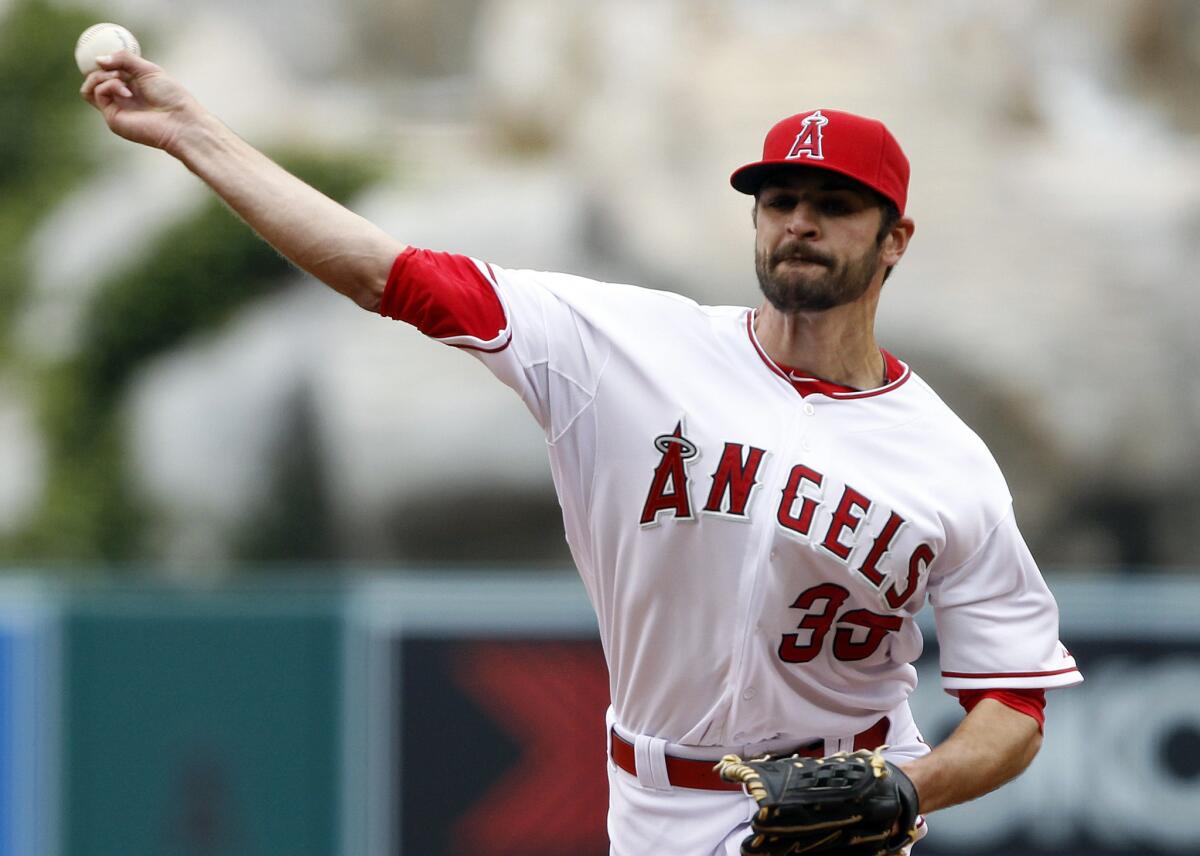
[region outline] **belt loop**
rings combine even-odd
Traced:
[[[848,753],[853,751],[854,738],[834,737],[829,737],[824,740],[825,750],[825,755],[827,756],[842,752]]]
[[[634,745],[636,774],[640,784],[644,787],[655,790],[671,790],[667,769],[665,749],[667,743],[665,739],[641,735],[636,735]]]

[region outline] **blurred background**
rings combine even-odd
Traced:
[[[728,172],[759,154],[763,133],[779,117],[822,105],[883,118],[910,156],[916,240],[885,290],[878,335],[987,440],[1010,481],[1020,525],[1063,607],[1064,634],[1089,682],[1052,698],[1047,750],[1016,786],[936,818],[926,853],[1200,853],[1200,539],[1200,335],[1200,5],[1192,0],[831,1],[743,0],[213,0],[209,2],[0,0],[0,596],[0,854],[460,853],[591,856],[603,850],[603,755],[593,758],[607,692],[592,619],[571,568],[539,432],[519,401],[472,359],[355,307],[287,266],[166,155],[117,141],[80,99],[71,46],[89,23],[116,20],[231,127],[304,178],[409,243],[471,254],[504,266],[561,270],[677,291],[706,303],[756,303],[749,200],[728,187]],[[490,770],[462,817],[437,814],[459,780],[423,785],[410,771],[437,766],[448,746],[490,753]],[[570,765],[576,737],[590,754],[578,767],[578,806],[554,811],[519,783],[537,757]],[[916,703],[931,738],[952,726],[957,706],[939,692],[932,644]],[[1077,760],[1109,753],[1133,767],[1104,794]],[[528,697],[573,698],[552,718]],[[536,734],[574,735],[539,748]]]

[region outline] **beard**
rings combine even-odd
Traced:
[[[830,255],[816,251],[800,242],[789,242],[781,245],[768,256],[756,248],[755,267],[761,290],[768,301],[779,311],[785,313],[826,310],[857,300],[866,292],[878,268],[880,248],[868,249],[859,257],[842,260]],[[784,264],[792,260],[808,261],[816,264],[800,268]]]

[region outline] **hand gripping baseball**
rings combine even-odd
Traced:
[[[82,97],[99,110],[112,131],[126,139],[152,147],[169,150],[191,118],[201,112],[199,105],[186,90],[155,64],[125,51],[119,51],[106,61],[97,60],[101,69],[88,74],[81,89]]]
[[[728,781],[741,782],[760,807],[752,822],[752,834],[742,842],[742,854],[806,854],[835,853],[841,856],[884,856],[897,853],[916,839],[916,821],[919,813],[916,790],[906,775],[896,766],[884,760],[878,751],[860,750],[850,754],[840,753],[817,760],[798,756],[754,759],[744,762],[734,754],[724,757],[716,769]]]

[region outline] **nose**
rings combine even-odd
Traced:
[[[789,213],[787,224],[787,231],[796,237],[810,240],[819,236],[820,232],[819,221],[816,208],[810,201],[800,200]]]

